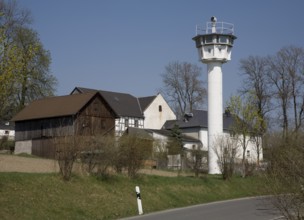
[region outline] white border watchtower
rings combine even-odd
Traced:
[[[216,144],[216,140],[223,134],[223,114],[222,81],[222,64],[232,59],[231,58],[231,50],[233,46],[233,43],[236,38],[234,35],[234,25],[226,22],[217,22],[216,17],[211,17],[211,22],[207,22],[205,30],[199,26],[196,26],[196,35],[193,39],[196,43],[196,47],[198,50],[199,60],[207,65],[208,75],[208,158],[209,174],[217,174],[221,173],[218,162],[218,157],[215,150]]]

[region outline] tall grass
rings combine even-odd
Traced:
[[[258,177],[243,178],[235,177],[230,181],[223,181],[220,177],[214,176],[210,176],[202,178],[184,177],[164,177],[143,175],[137,179],[133,180],[123,176],[113,176],[105,180],[90,176],[85,177],[77,176],[73,176],[70,182],[63,181],[57,174],[36,174],[14,173],[0,173],[0,213],[1,219],[115,219],[128,216],[137,215],[137,207],[135,191],[135,185],[140,186],[144,213],[173,208],[192,205],[211,201],[259,195],[262,179]]]

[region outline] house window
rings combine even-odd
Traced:
[[[136,118],[135,120],[134,124],[135,122],[134,126],[137,127],[138,127],[138,120]]]
[[[159,112],[162,112],[162,106],[160,104],[159,106],[158,109],[159,107]]]
[[[9,135],[9,131],[7,130],[5,130],[5,135]]]
[[[125,127],[129,127],[129,120],[127,119],[125,119]]]
[[[249,159],[250,155],[250,150],[247,150],[247,156]]]

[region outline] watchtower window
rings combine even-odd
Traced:
[[[205,39],[205,43],[212,43],[213,41],[213,37],[211,36],[206,36]]]
[[[219,39],[219,43],[228,43],[228,37],[226,36],[220,36]]]
[[[161,111],[162,113],[162,106],[160,104],[158,108],[160,113]]]
[[[230,38],[230,44],[233,45],[234,41],[234,39],[232,38]]]

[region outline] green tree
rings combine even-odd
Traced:
[[[6,37],[4,33],[5,30],[2,28],[0,28],[0,103],[1,101],[0,110],[0,120],[6,120],[10,119],[9,115],[11,115],[15,107],[14,104],[15,103],[14,96],[15,92],[17,77],[16,73],[21,67],[19,60],[18,61],[19,55],[19,49],[15,46],[8,46]]]
[[[121,137],[118,142],[118,150],[117,154],[118,160],[119,165],[126,169],[127,173],[130,178],[136,178],[139,170],[143,165],[145,160],[146,160],[152,156],[152,152],[153,144],[151,139],[131,134],[129,134]]]
[[[54,89],[57,82],[55,77],[51,75],[49,67],[51,62],[51,59],[49,51],[45,50],[43,46],[38,37],[36,32],[30,29],[24,28],[20,28],[16,30],[16,35],[14,40],[20,52],[19,54],[20,56],[19,60],[21,60],[21,67],[18,73],[16,73],[17,77],[16,91],[15,96],[17,103],[17,111],[23,108],[25,104],[30,102],[33,100],[47,96],[53,95]]]
[[[167,147],[168,151],[168,155],[173,158],[171,159],[176,162],[177,158],[173,159],[174,157],[171,156],[175,155],[176,156],[180,155],[180,159],[181,163],[180,170],[182,170],[185,164],[184,163],[184,153],[182,139],[182,134],[180,130],[178,125],[175,124],[171,131],[171,136],[169,139]]]
[[[180,130],[179,129],[178,125],[174,125],[174,126],[171,131],[171,137],[169,141],[168,150],[168,154],[172,155],[177,154],[182,154],[182,134]]]
[[[19,9],[15,1],[0,1],[0,95],[1,106],[0,109],[0,120],[10,120],[13,115],[18,111],[23,108],[25,104],[35,99],[51,95],[53,95],[57,81],[55,77],[51,75],[49,67],[51,62],[50,53],[44,49],[42,44],[40,41],[36,32],[27,26],[31,23],[30,12],[23,9]]]
[[[258,114],[258,110],[254,104],[251,96],[247,96],[243,101],[240,96],[232,96],[227,104],[232,117],[233,117],[233,123],[230,129],[232,134],[237,140],[242,149],[242,159],[243,177],[247,176],[246,175],[246,151],[251,138],[252,137],[259,137],[260,126],[262,126],[260,115]]]

